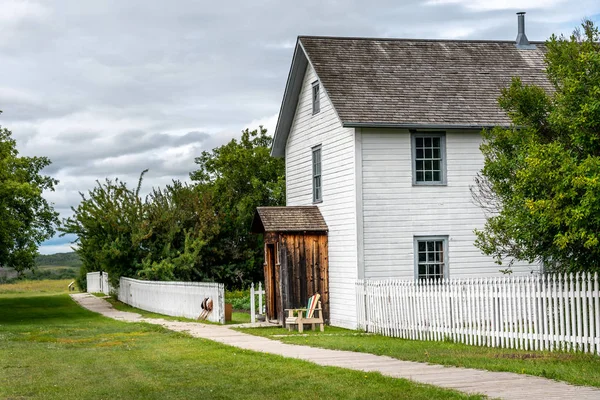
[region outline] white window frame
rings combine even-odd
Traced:
[[[321,98],[320,89],[320,84],[318,80],[312,83],[312,114],[314,115],[320,112],[320,96]]]
[[[415,280],[421,279],[419,271],[419,242],[436,241],[434,242],[443,241],[443,279],[448,279],[449,277],[449,236],[445,235],[441,235],[437,236],[414,236],[414,276]]]
[[[412,171],[413,185],[417,186],[446,185],[447,183],[447,173],[446,150],[446,133],[437,131],[435,132],[411,132],[411,138],[412,156],[411,160],[412,164]],[[417,161],[422,161],[426,162],[430,159],[422,157],[424,158],[417,159],[417,143],[416,145],[417,138],[440,138],[440,158],[438,158],[440,165],[440,180],[430,181],[417,180]]]
[[[311,148],[311,158],[312,176],[313,198],[313,203],[319,203],[323,201],[323,191],[322,168],[322,145],[318,145]],[[318,165],[318,171],[317,168],[317,163]],[[317,158],[317,154],[318,156],[318,161]]]

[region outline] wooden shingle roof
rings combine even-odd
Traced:
[[[534,49],[519,49],[514,42],[488,41],[465,41],[300,37],[300,41],[344,125],[416,125],[473,126],[478,127],[510,125],[510,119],[498,105],[501,89],[509,86],[512,77],[521,77],[525,83],[538,85],[551,90],[550,82],[546,78],[544,61],[545,45],[538,42]]]
[[[252,225],[252,232],[256,233],[271,232],[327,232],[328,228],[317,206],[289,206],[285,207],[258,207],[255,214]]]
[[[545,45],[539,41],[529,48],[518,48],[514,41],[477,41],[354,38],[300,36],[295,51],[275,133],[272,151],[273,156],[283,156],[306,69],[311,64],[344,127],[395,127],[413,129],[478,129],[496,126],[509,126],[511,121],[497,103],[502,89],[509,86],[513,77],[520,77],[525,84],[537,84],[549,91],[553,89],[545,74]]]

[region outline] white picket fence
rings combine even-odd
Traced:
[[[157,281],[146,281],[129,278],[121,277],[119,286],[118,299],[123,302],[137,308],[162,314],[174,316],[178,316],[195,319],[202,315],[211,322],[225,323],[224,285],[220,283]]]
[[[87,293],[103,293],[106,295],[110,295],[110,292],[114,289],[109,285],[108,274],[105,272],[91,272],[86,274],[87,288]]]
[[[356,284],[359,329],[388,336],[419,340],[449,340],[474,345],[533,350],[553,350],[578,351],[600,354],[600,299],[598,273],[593,275],[588,274],[490,278],[435,281],[359,280]]]

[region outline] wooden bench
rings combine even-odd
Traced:
[[[324,332],[324,324],[320,299],[320,295],[317,293],[309,298],[307,308],[290,309],[286,309],[287,316],[285,320],[286,325],[291,332],[293,326],[297,326],[300,333],[303,332],[304,324],[310,324],[314,332],[316,325],[320,325],[320,331]]]

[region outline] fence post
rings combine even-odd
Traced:
[[[259,282],[258,294],[259,300],[259,313],[260,315],[264,314],[263,307],[263,295],[262,282]]]
[[[255,295],[254,282],[253,284],[252,282],[250,291],[251,307],[251,323],[255,323],[256,321],[255,301]]]

